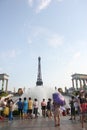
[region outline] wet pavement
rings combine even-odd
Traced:
[[[19,117],[14,118],[14,120],[10,122],[9,123],[7,119],[3,121],[0,121],[0,130],[76,130],[74,129],[78,130],[82,130],[80,120],[79,122],[77,118],[76,122],[75,120],[72,121],[68,119],[71,117],[67,116],[62,116],[61,118],[61,122],[60,126],[55,127],[54,125],[54,121],[52,117],[52,119],[48,119],[46,116],[46,118],[42,117],[38,117],[37,119],[27,119],[25,120],[17,118]],[[85,124],[85,130],[87,130],[87,121]]]

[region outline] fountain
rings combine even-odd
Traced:
[[[41,108],[41,102],[43,99],[44,98],[47,102],[48,98],[51,98],[52,100],[52,93],[56,92],[55,91],[55,88],[54,88],[43,86],[43,84],[41,72],[41,57],[38,57],[38,71],[36,85],[37,86],[29,88],[22,94],[21,99],[22,97],[22,101],[25,96],[27,99],[27,101],[29,97],[31,97],[33,101],[36,97],[39,103],[39,111]],[[17,97],[17,101],[18,99],[20,97]]]
[[[37,79],[36,86],[34,87],[29,88],[23,93],[21,97],[23,101],[24,96],[25,97],[27,98],[27,101],[29,97],[31,97],[33,101],[36,97],[39,103],[39,112],[41,109],[41,102],[43,99],[44,98],[47,102],[49,97],[50,98],[52,99],[52,95],[53,93],[58,91],[56,87],[52,88],[53,87],[49,87],[43,86],[43,84],[41,72],[41,57],[38,57],[38,70]],[[17,97],[16,103],[17,101],[19,97]]]
[[[35,87],[29,88],[29,89],[25,91],[25,93],[20,97],[24,98],[22,97],[28,97],[26,98],[31,97],[33,98],[31,99],[37,98],[38,100],[39,101],[43,99],[44,97],[47,101],[48,98],[52,98],[52,93],[55,92],[55,89],[50,87],[37,86]]]
[[[25,97],[27,98],[27,101],[29,97],[31,97],[33,101],[36,97],[39,103],[39,113],[41,110],[41,102],[43,99],[44,98],[47,102],[49,97],[50,98],[52,99],[52,93],[53,93],[58,90],[55,90],[55,88],[42,86],[37,86],[30,88],[27,90],[25,92],[21,97],[23,101],[24,96]]]

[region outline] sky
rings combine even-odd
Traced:
[[[0,0],[0,74],[5,73],[9,75],[8,88],[10,90],[21,88],[26,87],[24,88],[28,88],[36,86],[37,77],[38,69],[38,57],[41,56],[41,72],[42,76],[43,86],[58,87],[65,88],[65,86],[68,88],[72,86],[71,75],[75,73],[87,74],[87,0]],[[0,86],[2,84],[0,80]]]

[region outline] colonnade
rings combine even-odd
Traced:
[[[77,89],[80,88],[81,88],[81,89],[86,87],[87,85],[87,75],[83,74],[73,74],[72,77],[72,87]]]
[[[5,91],[6,93],[8,89],[8,78],[9,76],[8,75],[3,73],[4,74],[0,74],[0,80],[2,83],[1,87],[2,86],[1,90]]]

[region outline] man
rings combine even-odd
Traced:
[[[70,104],[69,102],[71,109],[71,116],[70,120],[72,120],[74,117],[74,121],[76,117],[75,108],[75,104],[74,106],[75,100],[74,96],[72,96],[71,99]]]
[[[28,113],[30,118],[32,119],[32,114],[33,106],[33,102],[31,98],[32,97],[29,97],[28,104]]]
[[[18,109],[20,117],[21,118],[23,114],[23,101],[22,103],[21,99],[20,97],[18,103],[17,101]]]

